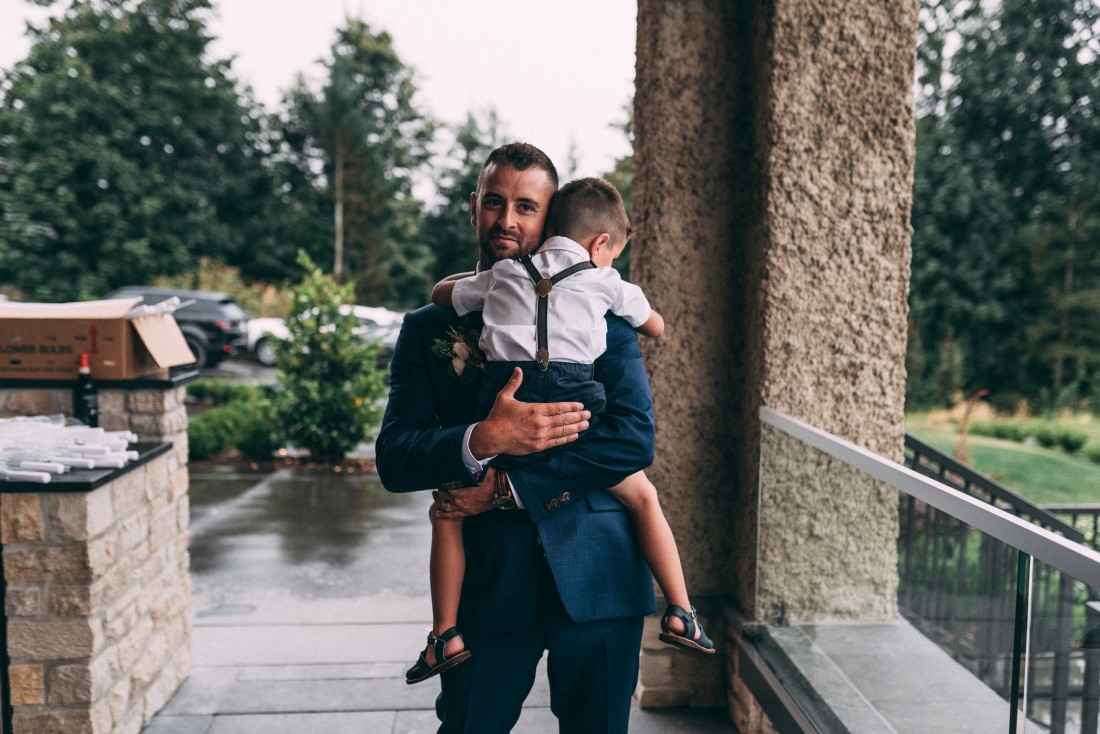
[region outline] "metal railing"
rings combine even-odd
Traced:
[[[909,437],[905,467],[789,416],[765,407],[760,412],[762,421],[900,491],[901,533],[899,539],[899,605],[907,617],[1009,702],[1011,733],[1016,731],[1018,713],[1026,706],[1028,720],[1040,722],[1052,732],[1074,731],[1095,734],[1100,697],[1100,606],[1085,608],[1091,590],[1100,590],[1100,553],[1082,544],[1084,534],[1057,514],[1017,496],[994,481]],[[1067,729],[1066,708],[1071,700],[1075,712]]]
[[[1014,581],[1004,571],[1011,567],[1013,549],[986,536],[975,537],[965,524],[905,494],[900,499],[899,570],[899,609],[906,618],[998,693],[1007,698],[1011,688],[1011,667],[1005,659],[1014,631]],[[1073,647],[1075,607],[1082,607],[1087,598],[1078,598],[1074,579],[1044,563],[1032,577],[1031,650],[1028,675],[1032,683],[1028,703],[1028,715],[1043,720],[1055,734],[1066,732],[1070,699],[1087,699],[1089,694],[1071,680],[1081,678],[1085,660],[1085,650]],[[905,465],[913,470],[1075,542],[1083,542],[1085,534],[1046,507],[1036,505],[992,479],[908,434],[905,439]],[[1040,715],[1035,705],[1041,701],[1046,711]]]

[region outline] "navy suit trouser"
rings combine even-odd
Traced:
[[[441,722],[439,734],[505,734],[514,728],[534,681],[537,664],[547,649],[552,712],[559,720],[559,734],[625,734],[628,729],[631,697],[637,682],[642,624],[642,616],[576,623],[567,616],[544,556],[540,563],[536,617],[530,625],[517,628],[515,621],[502,617],[499,631],[491,634],[464,634],[465,645],[473,653],[469,660],[442,674],[442,692],[436,706]],[[478,675],[479,669],[493,673]]]

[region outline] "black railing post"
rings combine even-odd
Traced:
[[[1054,660],[1051,707],[1051,734],[1064,734],[1066,727],[1067,705],[1069,694],[1070,660],[1070,649],[1072,645],[1072,618],[1074,598],[1074,580],[1063,572],[1059,572],[1060,578],[1053,645],[1054,649]]]
[[[1020,681],[1021,659],[1024,653],[1024,642],[1028,619],[1027,592],[1027,568],[1030,557],[1022,551],[1018,551],[1017,563],[1016,596],[1014,622],[1013,647],[1010,686],[1010,713],[1009,734],[1014,734],[1017,730],[1018,713],[1020,705]]]
[[[1091,601],[1086,604],[1086,631],[1083,638],[1083,645],[1085,653],[1085,662],[1083,688],[1081,734],[1097,734],[1100,717],[1100,602]]]

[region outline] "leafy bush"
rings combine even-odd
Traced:
[[[1088,439],[1087,434],[1069,429],[1063,429],[1057,432],[1056,436],[1058,444],[1068,453],[1073,453],[1079,450],[1084,446]]]
[[[261,460],[270,459],[273,453],[284,446],[286,442],[279,430],[273,415],[273,407],[270,400],[263,398],[232,404],[239,412],[238,413],[234,444],[245,458],[253,460]]]
[[[225,449],[229,444],[234,428],[232,420],[225,406],[202,413],[190,420],[188,428],[189,460],[201,460],[218,453]]]
[[[260,390],[255,385],[232,383],[222,380],[199,379],[188,385],[187,390],[188,396],[203,401],[207,401],[217,404],[226,404],[237,400],[254,399]]]
[[[218,453],[230,446],[236,447],[245,458],[257,460],[269,459],[274,451],[286,444],[274,420],[271,402],[262,389],[254,385],[229,384],[223,381],[199,380],[188,387],[191,396],[217,403],[215,407],[192,418],[188,425],[189,455],[190,460],[201,460]]]
[[[985,421],[972,423],[969,429],[971,434],[1021,442],[1033,437],[1041,445],[1049,449],[1059,446],[1068,453],[1073,453],[1081,449],[1087,441],[1087,434],[1072,429],[1060,427],[1049,423],[1027,423],[1019,421]]]
[[[199,258],[196,268],[189,272],[174,276],[161,276],[154,279],[154,285],[162,287],[223,292],[233,296],[237,302],[246,312],[256,317],[282,317],[287,312],[288,302],[283,290],[269,284],[247,284],[241,278],[239,269],[206,256]]]
[[[1084,454],[1086,458],[1095,463],[1100,464],[1100,444],[1090,444],[1084,449]]]
[[[340,307],[353,301],[352,285],[342,286],[323,274],[303,251],[297,260],[305,272],[302,282],[293,290],[291,312],[286,321],[289,336],[277,345],[279,357],[278,388],[273,397],[274,412],[287,437],[295,446],[308,450],[313,460],[319,462],[338,462],[363,439],[380,419],[381,410],[377,403],[385,391],[381,374],[375,369],[377,345],[362,343],[356,333],[358,321],[350,312],[341,314]]]
[[[1058,443],[1058,436],[1055,430],[1050,425],[1037,425],[1029,433],[1039,444],[1045,448],[1052,448]]]

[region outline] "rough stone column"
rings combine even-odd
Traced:
[[[758,547],[806,545],[793,507],[805,507],[834,542],[890,544],[896,532],[895,497],[828,478],[779,488],[790,496],[776,498],[760,485],[760,404],[771,406],[895,459],[901,456],[913,142],[912,88],[917,3],[882,0],[687,0],[675,3],[639,0],[635,117],[634,240],[631,272],[669,323],[666,338],[643,344],[657,411],[657,462],[650,472],[678,540],[690,589],[705,617],[759,619],[758,581],[767,578],[776,599],[822,569],[763,564]],[[642,673],[642,703],[698,703],[675,680],[711,664],[683,656],[665,661],[646,649]],[[732,711],[742,732],[766,727],[737,676],[733,641],[724,637]],[[879,598],[843,598],[844,614],[880,618],[894,609]],[[894,566],[882,563],[857,570],[875,577],[867,589],[894,589]],[[789,513],[762,529],[758,514],[762,492]],[[812,609],[787,611],[795,618],[827,618],[837,606],[826,599]],[[876,546],[860,556],[882,559],[894,551]],[[852,533],[860,524],[873,523],[876,533]],[[820,499],[839,493],[847,500],[826,505]],[[844,558],[837,558],[832,572],[843,574]],[[724,619],[707,619],[710,628],[720,628]]]

